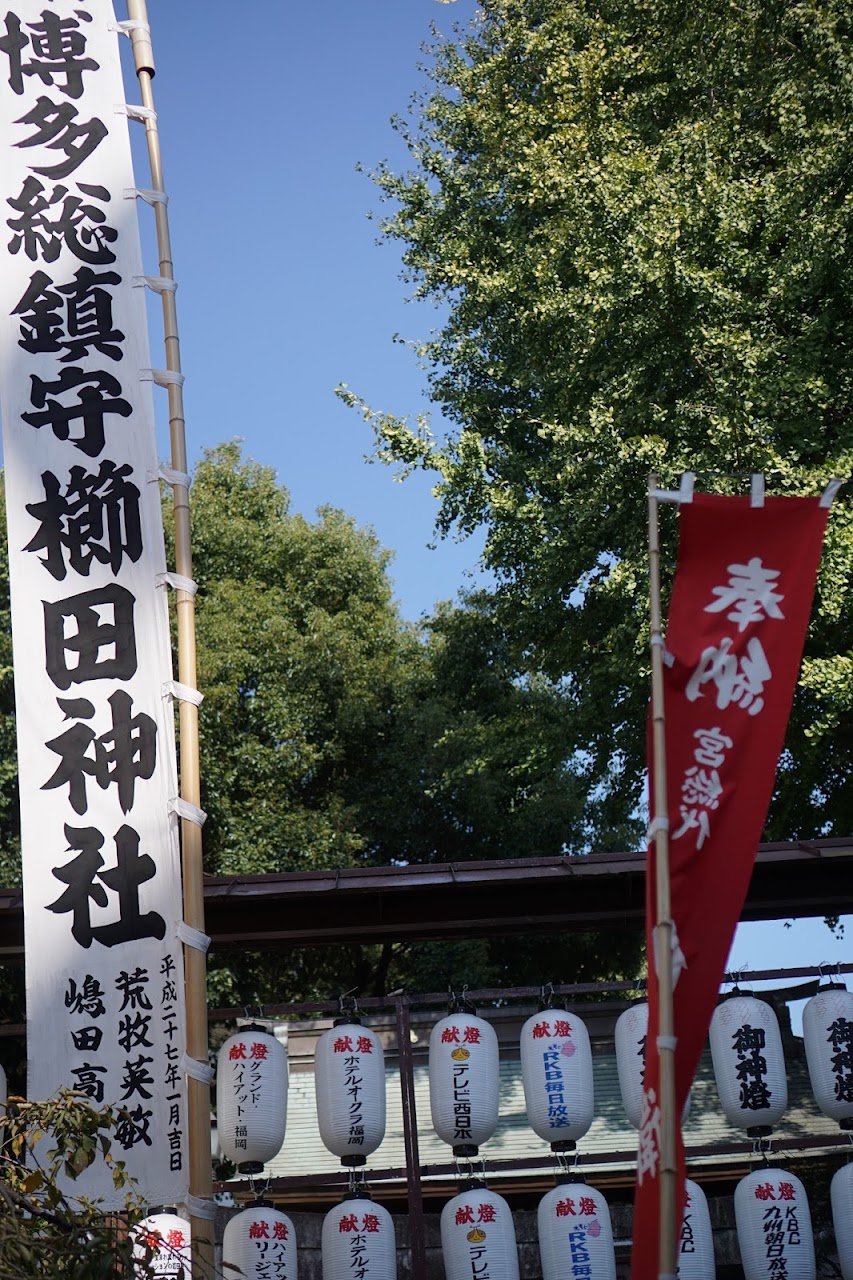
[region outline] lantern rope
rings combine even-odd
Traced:
[[[108,29],[122,35],[130,36],[133,31],[140,30],[149,36],[151,32],[150,25],[146,22],[139,19],[129,19],[127,20],[118,21],[109,24]]]
[[[177,289],[177,282],[174,278],[162,276],[148,275],[137,275],[132,277],[132,287],[136,288],[141,287],[148,287],[154,292],[161,295],[164,293],[175,293]]]
[[[191,1078],[201,1083],[209,1085],[213,1078],[214,1074],[214,1068],[210,1064],[190,1057],[185,1052],[182,1056],[180,1065],[182,1070]]]
[[[152,381],[157,385],[166,388],[172,386],[183,387],[185,380],[185,374],[166,369],[142,368],[139,375],[141,381]]]
[[[829,507],[832,503],[841,486],[846,482],[846,478],[833,477],[827,484],[820,499],[820,507]]]
[[[252,1194],[257,1200],[261,1200],[269,1189],[272,1180],[269,1174],[264,1181],[263,1185],[259,1189],[254,1175],[249,1175],[248,1180]]]
[[[176,936],[183,943],[206,954],[211,944],[211,937],[189,925],[184,921],[179,921],[176,927]]]
[[[163,696],[191,703],[195,706],[200,706],[204,698],[203,694],[190,686],[174,680],[163,682],[162,691]]]
[[[129,118],[144,122],[148,120],[156,121],[157,117],[156,111],[152,108],[148,108],[139,104],[120,103],[115,105],[115,113],[125,115]]]
[[[669,819],[665,816],[655,816],[652,820],[647,829],[647,841],[651,842],[654,838],[658,831],[668,832],[670,828]]]
[[[181,472],[162,464],[157,471],[148,471],[146,480],[150,483],[157,482],[161,480],[165,483],[173,486],[180,485],[189,490],[191,483],[191,476],[187,473]]]
[[[158,573],[155,580],[157,585],[161,585],[170,586],[177,590],[182,590],[193,596],[197,593],[198,587],[197,583],[192,579],[184,575],[170,572]]]
[[[751,485],[750,492],[750,508],[763,508],[765,504],[765,478],[763,474],[759,473],[753,473],[750,478]]]
[[[181,797],[174,797],[168,801],[168,812],[176,814],[180,817],[194,823],[200,827],[204,825],[207,815],[205,811]]]
[[[649,489],[649,496],[661,501],[676,503],[692,503],[694,494],[695,472],[684,472],[681,476],[679,490],[666,490],[655,487]]]
[[[141,199],[146,203],[152,206],[157,204],[168,205],[168,196],[165,192],[151,189],[146,189],[134,187],[124,189],[123,195],[125,199]]]
[[[218,1206],[214,1200],[198,1197],[188,1193],[185,1202],[190,1213],[193,1217],[202,1218],[209,1221],[215,1221]]]

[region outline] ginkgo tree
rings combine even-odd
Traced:
[[[443,427],[380,412],[343,387],[340,394],[362,410],[376,433],[379,456],[404,471],[422,468],[435,477],[440,531],[486,529],[484,560],[497,579],[494,608],[519,657],[563,684],[573,718],[590,817],[599,843],[610,844],[616,817],[639,813],[645,767],[643,725],[648,686],[645,489],[651,470],[671,484],[683,470],[696,471],[699,484],[726,492],[763,471],[772,493],[817,493],[831,475],[848,477],[853,469],[853,52],[850,7],[841,0],[696,0],[484,0],[471,27],[433,45],[426,90],[396,127],[411,151],[409,172],[380,167],[374,175],[387,204],[382,233],[399,246],[414,298],[438,304],[439,328],[412,339]],[[853,703],[853,512],[845,490],[834,504],[802,674],[767,830],[768,839],[849,833],[853,824],[853,741],[848,729]],[[671,568],[675,542],[673,511],[664,511],[664,569]]]

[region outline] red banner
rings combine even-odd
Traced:
[[[762,506],[750,506],[750,498],[697,495],[681,508],[679,553],[666,633],[664,694],[673,943],[676,1114],[680,1117],[700,1057],[767,814],[801,660],[827,516],[819,498],[768,497]],[[647,862],[647,926],[649,1015],[642,1124],[639,1140],[631,1280],[659,1280],[660,1099],[658,1051],[658,983],[653,962],[656,917],[655,850],[652,839]],[[749,1125],[761,1125],[760,1091],[744,1090],[744,1117]],[[677,1134],[679,1186],[683,1188],[684,1158],[679,1124]]]

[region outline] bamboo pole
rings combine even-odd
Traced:
[[[127,0],[128,18],[146,25],[130,33],[143,106],[151,111],[144,121],[153,191],[165,191],[152,85],[155,67],[148,25],[146,0]],[[210,1199],[212,1192],[210,1145],[210,1084],[188,1077],[189,1190],[191,1197]],[[187,1039],[187,1056],[206,1064],[208,1057],[208,1040],[205,953],[195,947],[184,947]],[[201,828],[197,823],[182,818],[181,835],[184,920],[193,928],[204,932],[203,872]],[[199,808],[200,804],[198,709],[183,699],[179,704],[180,779],[182,798]],[[177,589],[178,680],[192,688],[197,688],[194,598],[190,592]],[[173,484],[176,573],[191,580],[192,576],[191,537],[188,488],[181,484]],[[182,386],[177,382],[167,385],[172,468],[183,475],[188,471]],[[194,1280],[206,1280],[213,1275],[213,1223],[191,1213]],[[175,292],[162,291],[166,369],[180,375],[181,363]],[[154,204],[160,276],[174,280],[167,204]]]
[[[650,474],[648,492],[650,609],[652,686],[652,732],[654,781],[653,808],[655,856],[656,921],[654,932],[654,948],[658,985],[658,1040],[660,1104],[660,1177],[659,1276],[667,1279],[676,1275],[676,1218],[678,1207],[676,1150],[675,1057],[672,962],[673,923],[671,917],[663,662],[658,505],[656,475]]]

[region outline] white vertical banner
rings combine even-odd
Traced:
[[[45,1098],[64,1085],[122,1111],[113,1146],[149,1203],[184,1201],[187,1189],[185,1047],[182,953],[176,934],[181,901],[177,821],[169,805],[177,794],[165,558],[159,491],[144,289],[127,119],[114,14],[109,0],[5,0],[0,25],[0,391],[5,459],[23,850],[30,1098]],[[108,1168],[98,1163],[73,1185],[82,1193],[119,1204]]]

